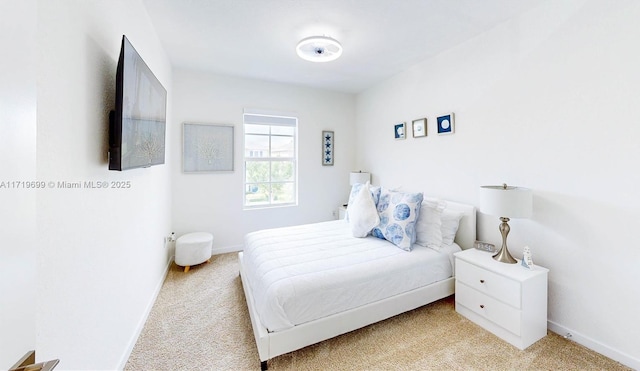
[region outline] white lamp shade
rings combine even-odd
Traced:
[[[350,185],[352,186],[356,184],[364,184],[369,181],[370,181],[370,173],[366,172],[351,172],[350,175]]]
[[[527,188],[512,186],[481,186],[480,191],[480,211],[484,213],[500,217],[515,218],[529,218],[532,214],[532,190]]]

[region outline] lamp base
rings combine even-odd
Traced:
[[[499,262],[511,264],[516,264],[517,260],[510,255],[509,251],[505,248],[501,248],[498,252],[497,254],[493,255],[493,259]]]
[[[500,217],[502,222],[499,227],[502,237],[502,246],[494,256],[493,254],[493,259],[499,262],[511,264],[517,263],[516,259],[512,257],[508,250],[506,240],[507,242],[507,236],[510,231],[510,228],[507,222],[511,219],[504,217]]]

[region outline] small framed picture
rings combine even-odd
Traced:
[[[413,137],[423,137],[427,135],[427,120],[426,118],[422,118],[420,119],[414,120],[412,123],[412,129]]]
[[[322,132],[322,166],[334,166],[334,131],[326,131],[326,130]]]
[[[455,132],[454,126],[454,113],[450,113],[437,117],[437,131],[439,135],[452,134]]]
[[[403,122],[402,123],[398,123],[394,125],[394,136],[396,140],[405,139],[406,139],[406,124],[407,123]]]

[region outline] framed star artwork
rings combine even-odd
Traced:
[[[322,166],[334,166],[334,150],[335,152],[334,143],[334,131],[322,131]]]

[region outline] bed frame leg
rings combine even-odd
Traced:
[[[261,361],[261,371],[265,371],[268,370],[268,364],[266,360],[265,361]]]

